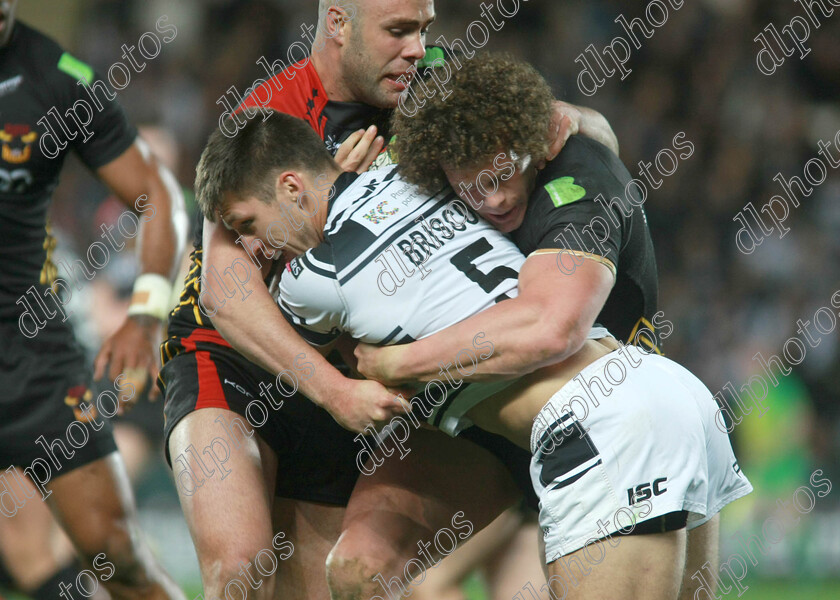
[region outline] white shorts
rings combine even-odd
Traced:
[[[535,419],[531,437],[531,478],[540,502],[540,523],[545,539],[547,564],[613,532],[629,533],[637,522],[678,511],[688,511],[688,529],[704,524],[729,503],[753,490],[739,467],[727,435],[715,426],[716,401],[703,383],[682,366],[662,356],[645,354],[634,347],[626,346],[595,361],[553,396]]]

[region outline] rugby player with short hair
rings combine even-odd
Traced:
[[[286,597],[327,597],[323,573],[324,559],[337,538],[347,501],[359,475],[354,435],[338,426],[327,411],[343,417],[343,424],[359,429],[404,411],[392,392],[375,382],[349,379],[313,350],[285,322],[261,277],[280,252],[265,245],[265,252],[220,224],[204,219],[196,237],[196,249],[179,308],[170,316],[169,339],[163,344],[161,382],[166,395],[167,451],[177,478],[182,476],[189,489],[179,488],[180,498],[198,553],[206,592],[219,594],[262,549],[270,547],[274,533],[295,531],[295,553],[284,561],[288,577],[266,576],[258,593],[270,595],[273,587]],[[332,153],[344,141],[336,156],[346,169],[363,169],[376,157],[387,136],[387,122],[404,86],[398,79],[424,56],[425,33],[435,16],[430,0],[364,0],[352,4],[321,1],[319,22],[310,58],[291,66],[256,88],[230,120],[222,122],[235,144],[246,117],[271,120],[260,106],[301,117],[320,135]],[[473,518],[479,528],[515,502],[520,494],[501,460],[477,445],[426,431],[416,434],[416,444],[425,443],[469,471],[475,486],[494,492],[492,501],[477,497],[461,476],[443,468],[443,460],[411,467],[411,456],[397,466],[406,471],[423,468],[431,475],[425,485],[432,486],[432,468],[455,482],[449,504],[423,505],[426,489],[401,487],[428,514],[430,523],[449,522],[452,513],[470,502],[475,506]],[[189,447],[206,448],[225,428],[230,423],[237,441],[226,464],[229,475],[192,482],[191,473],[202,473]],[[508,455],[509,470],[518,474],[520,490],[527,485],[527,454],[502,438],[476,431],[474,435],[499,456]],[[236,264],[242,280],[249,280],[247,300],[226,291],[215,276]],[[615,139],[602,116],[582,109],[580,128],[611,141]],[[275,373],[297,372],[297,395],[279,397]],[[255,400],[265,405],[265,424],[255,429],[246,422],[248,407]],[[214,176],[213,169],[198,170],[197,187]],[[301,216],[294,210],[284,221],[293,228]],[[555,155],[564,139],[561,131],[553,148]],[[252,507],[246,516],[235,509],[244,504]],[[377,123],[382,139],[375,139],[377,128],[360,129]]]
[[[411,401],[415,411],[454,434],[473,422],[532,450],[532,482],[541,499],[541,517],[553,591],[566,593],[559,557],[579,561],[593,543],[609,555],[598,575],[575,588],[574,597],[598,597],[620,585],[625,598],[676,598],[685,565],[685,524],[703,525],[726,504],[752,489],[743,475],[729,468],[735,462],[727,437],[711,426],[716,406],[710,392],[686,370],[662,357],[614,348],[603,327],[590,327],[582,347],[565,360],[502,386],[453,384],[450,398],[420,393]],[[419,339],[517,294],[517,272],[525,260],[508,239],[477,218],[445,186],[432,197],[409,188],[393,168],[357,176],[343,173],[315,155],[317,146],[300,124],[284,118],[282,142],[269,133],[275,125],[247,127],[242,142],[234,148],[219,136],[212,136],[201,161],[205,168],[255,153],[273,156],[273,168],[246,184],[230,174],[219,173],[201,195],[202,209],[209,218],[216,213],[235,230],[248,223],[247,234],[268,243],[263,231],[291,205],[301,205],[307,216],[285,245],[288,253],[313,248],[293,261],[282,277],[278,301],[287,316],[314,345],[328,346],[343,330],[368,343],[388,343],[398,339]],[[377,260],[390,244],[411,248],[420,230],[436,239],[426,249],[423,276],[407,277],[393,293],[375,293],[382,269]],[[390,555],[413,543],[410,526],[379,516],[378,540],[396,544],[396,549],[365,547],[370,554]],[[367,577],[344,581],[332,588],[333,598],[354,598],[376,589]],[[658,481],[656,497],[649,501],[613,492],[634,487],[636,481]],[[624,538],[620,546],[611,536],[628,528],[615,516],[623,510],[631,517],[630,532],[650,534]],[[335,183],[329,193],[307,195],[317,174]],[[621,380],[605,391],[600,381],[615,363],[622,370]],[[568,405],[588,395],[595,406],[582,417]],[[349,570],[369,575],[366,555],[359,555]],[[545,105],[541,97],[536,106],[519,108],[533,120]],[[365,219],[370,210],[387,205],[380,220]],[[534,71],[530,84],[551,94]],[[382,513],[401,514],[390,497]],[[514,141],[509,148],[521,156],[524,148]],[[486,333],[473,331],[473,344]],[[667,430],[656,423],[654,417],[670,424]],[[492,81],[505,82],[502,69]],[[306,151],[305,164],[294,156]],[[591,380],[599,382],[601,390],[592,390]]]
[[[23,591],[37,598],[54,598],[76,583],[75,569],[52,564],[50,540],[31,527],[47,528],[43,511],[31,510],[27,504],[45,500],[87,567],[102,573],[101,583],[114,598],[181,598],[185,597],[153,557],[141,534],[124,465],[114,442],[111,424],[102,413],[122,404],[111,391],[112,400],[98,404],[90,391],[91,373],[67,320],[64,304],[81,286],[78,279],[92,279],[105,260],[126,245],[105,225],[101,239],[82,260],[59,270],[53,262],[55,243],[46,214],[64,162],[71,149],[130,209],[121,229],[138,236],[140,269],[129,314],[119,330],[105,341],[95,363],[94,379],[100,378],[108,366],[124,404],[134,399],[136,389],[124,383],[128,370],[157,371],[155,344],[170,305],[172,277],[177,267],[185,233],[178,228],[183,199],[172,175],[158,165],[100,76],[49,38],[15,18],[16,1],[1,3],[0,17],[0,114],[2,121],[0,167],[0,329],[5,346],[0,362],[0,417],[0,469],[5,470],[0,525],[0,555]],[[38,493],[22,480],[23,473],[36,482]],[[86,106],[87,132],[80,126]],[[25,520],[16,520],[20,510]]]

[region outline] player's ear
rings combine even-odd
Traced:
[[[356,11],[356,7],[352,4],[347,7],[346,3],[340,4],[337,2],[328,8],[325,18],[325,27],[326,37],[334,39],[339,45],[343,45],[348,38],[352,24],[348,26],[355,15]]]
[[[277,176],[275,187],[278,199],[288,201],[296,198],[305,190],[300,174],[294,171],[284,171]]]

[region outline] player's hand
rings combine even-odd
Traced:
[[[370,166],[384,147],[385,142],[383,136],[376,136],[377,130],[376,125],[371,125],[367,130],[361,129],[351,134],[340,146],[334,158],[344,171],[353,171],[359,173],[365,172]]]
[[[582,116],[581,111],[573,105],[560,101],[555,100],[552,105],[553,111],[550,119],[549,132],[549,144],[547,154],[545,159],[537,162],[537,168],[544,168],[546,162],[552,160],[557,156],[564,146],[569,137],[578,133]]]
[[[155,383],[159,370],[158,350],[161,325],[159,319],[146,315],[137,315],[126,318],[121,327],[104,342],[94,362],[94,379],[99,381],[105,374],[105,368],[110,363],[107,375],[113,381],[120,373],[124,374],[126,382],[136,386],[132,398],[120,403],[118,414],[123,414],[124,409],[131,409],[144,390],[146,383],[151,382],[149,393],[150,400],[156,400],[159,394]]]
[[[357,371],[368,379],[372,379],[387,385],[399,385],[405,383],[406,379],[400,379],[397,373],[400,355],[403,349],[398,345],[381,347],[359,342],[354,350],[354,354],[357,360]]]
[[[402,394],[403,390],[389,389],[377,382],[365,380],[348,380],[350,385],[342,390],[340,396],[333,398],[329,405],[324,407],[342,427],[354,432],[363,432],[368,425],[372,425],[376,430],[387,424],[394,416],[407,414],[410,409],[410,404]]]

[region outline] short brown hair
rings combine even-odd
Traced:
[[[547,137],[553,94],[543,77],[530,65],[507,56],[485,54],[468,59],[459,70],[454,62],[448,62],[453,77],[443,86],[452,92],[445,100],[441,92],[430,81],[425,84],[432,90],[437,90],[431,98],[425,96],[419,86],[413,83],[415,94],[426,103],[411,117],[399,109],[393,114],[393,133],[397,136],[393,144],[403,177],[428,192],[435,192],[448,183],[440,165],[458,169],[478,167],[489,164],[500,151],[513,151],[519,156],[544,156],[547,151]]]
[[[303,120],[281,112],[272,111],[269,118],[264,120],[259,115],[240,127],[234,122],[225,124],[238,132],[232,136],[226,135],[219,126],[209,137],[196,169],[195,192],[198,205],[202,213],[210,221],[214,223],[223,205],[226,192],[241,196],[252,195],[267,203],[274,202],[274,176],[279,170],[294,169],[309,173],[339,169],[316,132]]]

